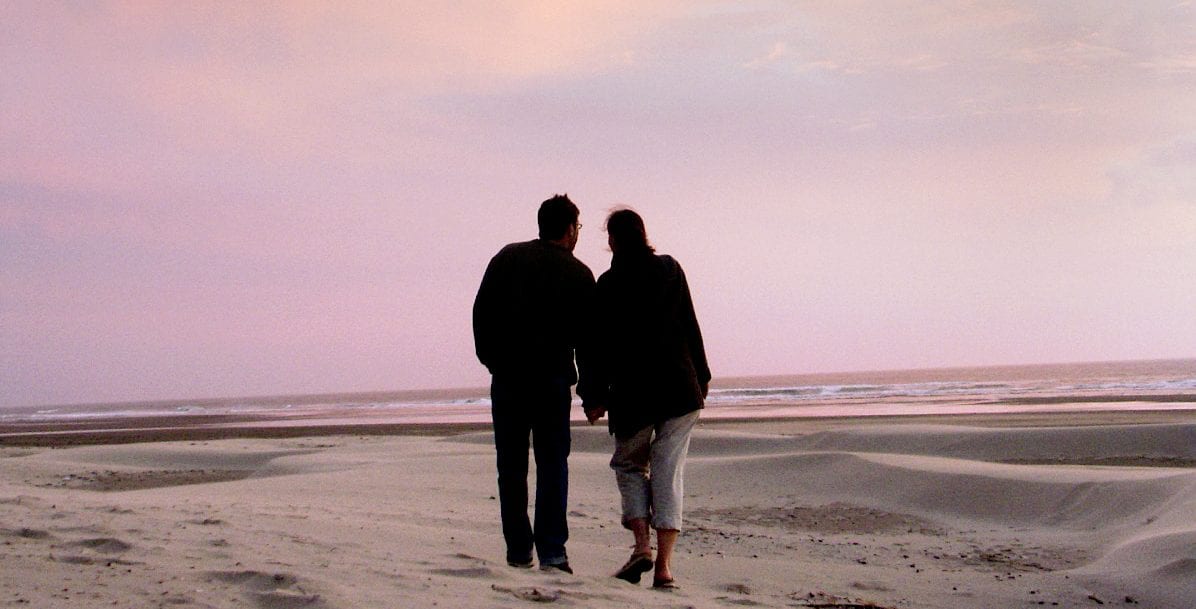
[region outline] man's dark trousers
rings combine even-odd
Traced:
[[[514,563],[530,563],[534,546],[541,565],[561,564],[567,561],[565,546],[568,536],[566,517],[568,486],[568,458],[571,444],[569,417],[571,402],[570,382],[566,379],[535,379],[507,378],[495,374],[491,385],[492,413],[496,451],[502,528],[507,547],[507,561]],[[528,468],[529,438],[534,451],[536,466],[535,528],[528,519]]]

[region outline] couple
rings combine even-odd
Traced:
[[[572,571],[566,555],[570,388],[575,382],[590,424],[607,414],[616,445],[611,464],[621,496],[623,525],[635,534],[635,550],[615,576],[635,584],[654,567],[654,587],[675,588],[670,559],[681,525],[683,467],[692,431],[705,398],[711,378],[685,275],[675,259],[654,253],[640,215],[627,208],[610,213],[605,225],[612,254],[611,268],[595,282],[591,271],[572,255],[581,227],[578,209],[565,194],[545,200],[538,211],[539,239],[506,246],[489,262],[474,304],[473,321],[477,356],[492,374],[491,394],[502,527],[510,566],[531,568],[534,547],[542,570]],[[535,524],[529,523],[527,485],[529,437],[536,461]],[[657,532],[657,554],[653,559],[650,528]]]

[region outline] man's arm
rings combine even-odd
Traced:
[[[500,290],[502,271],[497,255],[488,264],[474,302],[472,314],[475,352],[480,362],[493,373],[496,365],[494,350],[497,342],[496,334],[497,324],[496,315],[499,304],[498,294]]]

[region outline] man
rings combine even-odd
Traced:
[[[507,245],[489,262],[473,305],[473,327],[477,357],[492,373],[492,414],[497,461],[500,508],[508,565],[530,569],[534,547],[542,570],[559,570],[572,574],[565,548],[568,535],[566,516],[568,477],[570,389],[574,382],[584,402],[587,396],[589,310],[596,282],[590,269],[572,255],[580,233],[579,210],[566,195],[557,195],[543,202],[538,213],[539,239]],[[535,527],[529,521],[527,488],[529,437],[534,448],[536,467]]]

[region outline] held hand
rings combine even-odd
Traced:
[[[601,419],[605,414],[605,408],[598,406],[594,407],[588,407],[584,408],[585,414],[588,422],[591,425],[595,424],[597,420]]]

